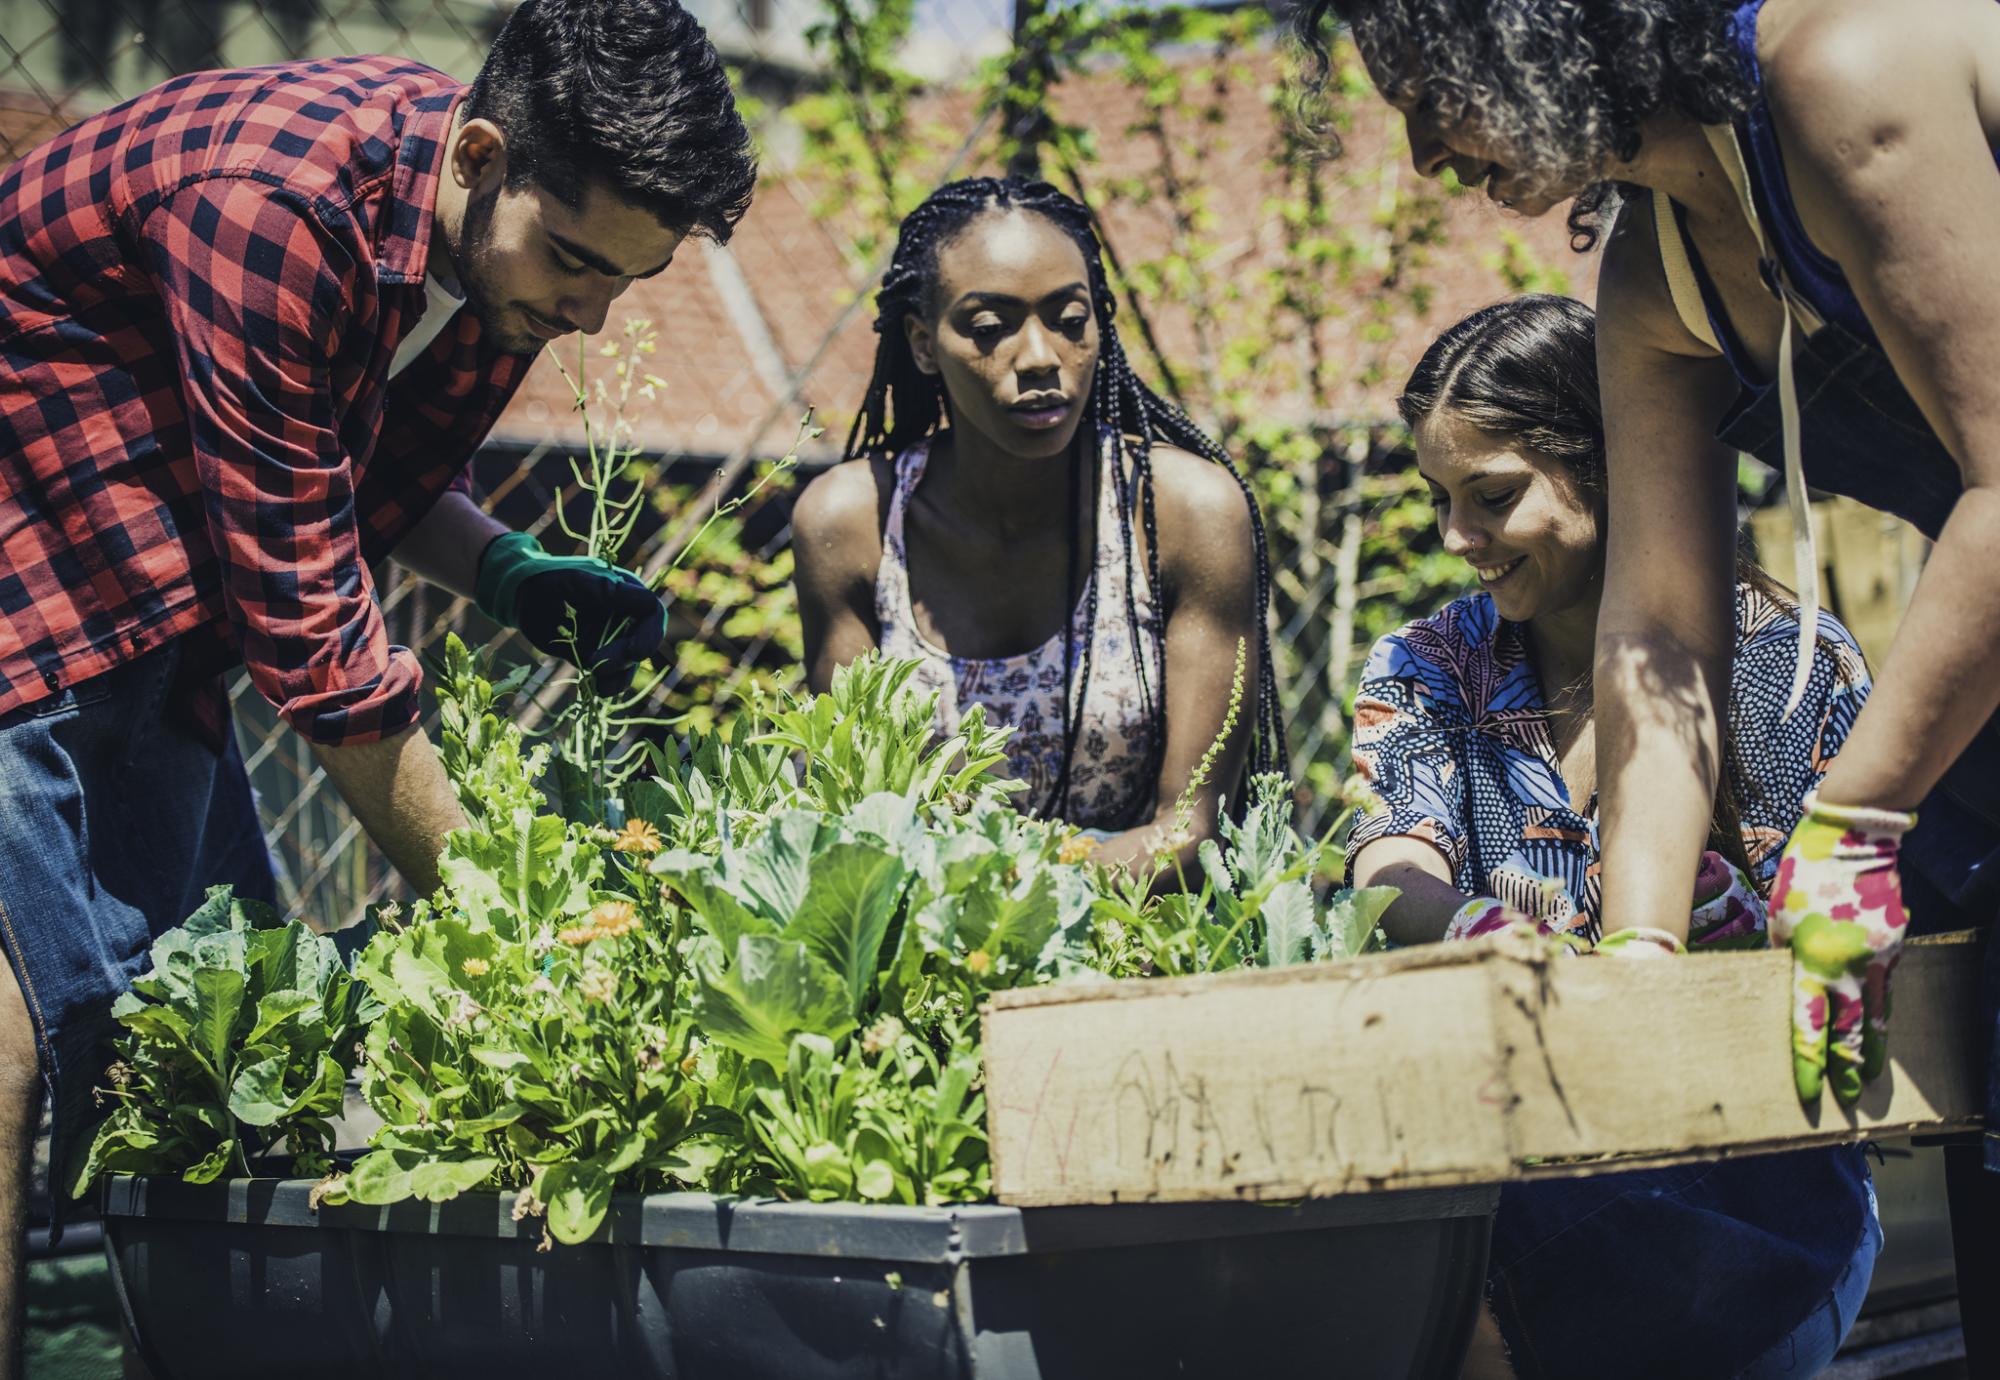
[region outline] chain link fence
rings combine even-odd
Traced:
[[[1189,408],[1257,469],[1273,535],[1274,633],[1309,827],[1331,817],[1345,754],[1345,703],[1357,659],[1381,630],[1449,594],[1461,576],[1425,554],[1425,522],[1387,421],[1394,385],[1432,329],[1524,282],[1519,267],[1466,257],[1419,295],[1395,284],[1425,252],[1388,210],[1406,172],[1390,126],[1350,133],[1350,155],[1313,190],[1353,226],[1344,241],[1364,268],[1329,262],[1328,281],[1351,282],[1351,301],[1298,309],[1296,329],[1248,346],[1219,347],[1210,335],[1234,304],[1266,294],[1273,265],[1295,254],[1272,203],[1273,85],[1283,80],[1268,37],[1240,71],[1204,51],[1166,53],[1165,61],[1201,66],[1202,104],[1177,127],[1148,108],[1148,85],[1085,71],[1065,79],[1055,101],[1062,118],[1094,128],[1102,161],[1085,172],[1125,297],[1120,320],[1136,365],[1157,377],[1187,359]],[[808,406],[829,429],[801,451],[801,469],[707,531],[698,553],[669,575],[673,663],[660,688],[661,711],[703,725],[741,696],[796,687],[802,678],[787,545],[790,502],[801,479],[832,461],[872,369],[869,293],[890,244],[880,228],[861,225],[851,198],[808,159],[818,100],[840,77],[807,34],[826,15],[821,0],[687,0],[731,65],[764,157],[758,200],[728,249],[704,244],[615,306],[612,320],[648,318],[659,335],[653,366],[668,384],[653,408],[631,418],[651,499],[627,563],[658,571],[709,513],[791,446]],[[493,0],[0,0],[0,165],[76,120],[184,70],[369,52],[409,56],[469,81],[510,6]],[[239,673],[231,686],[238,728],[287,909],[336,928],[399,886],[312,758]],[[925,183],[996,168],[997,133],[968,81],[979,63],[1006,52],[1016,22],[1009,0],[919,0],[898,60],[918,78],[909,119]],[[583,444],[570,385],[543,360],[474,463],[478,491],[503,522],[537,533],[582,516],[569,459]],[[377,574],[391,639],[428,656],[451,630],[534,667],[527,689],[530,718],[550,701],[562,672],[456,599],[388,567]],[[1193,213],[1132,189],[1176,159],[1214,185]],[[1338,388],[1299,383],[1329,353],[1349,362]],[[1192,298],[1160,264],[1199,262],[1205,286]],[[1282,413],[1294,424],[1289,453],[1280,457],[1260,428]],[[591,365],[597,345],[559,344],[571,369]],[[1390,315],[1378,305],[1391,292],[1411,297]]]

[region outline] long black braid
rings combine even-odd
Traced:
[[[1144,533],[1148,580],[1156,601],[1163,598],[1151,450],[1160,440],[1223,465],[1244,496],[1252,522],[1257,619],[1249,768],[1252,773],[1287,769],[1283,722],[1268,634],[1271,578],[1265,529],[1253,492],[1230,457],[1177,407],[1154,392],[1133,371],[1113,323],[1116,304],[1104,272],[1101,249],[1086,207],[1044,182],[1011,178],[968,178],[941,186],[903,221],[894,255],[878,294],[875,327],[879,338],[870,385],[845,447],[847,458],[872,454],[898,455],[935,432],[946,419],[947,403],[940,378],[919,370],[902,326],[905,316],[932,311],[939,251],[983,213],[1016,209],[1041,215],[1075,240],[1086,263],[1100,340],[1099,358],[1072,464],[1080,457],[1090,468],[1090,504],[1070,531],[1070,585],[1073,589],[1080,552],[1079,525],[1087,531],[1098,500],[1098,438],[1107,431],[1116,438],[1126,464],[1111,465],[1128,589],[1133,586],[1135,506]],[[1064,696],[1064,749],[1060,774],[1044,813],[1060,814],[1067,798],[1074,752],[1090,679],[1097,618],[1097,580],[1087,581],[1085,634],[1079,660],[1070,617],[1065,618],[1065,666],[1077,676],[1075,691]],[[1161,681],[1154,687],[1143,656],[1137,657],[1142,710],[1152,728],[1146,779],[1157,779],[1166,739],[1164,610],[1157,609],[1151,628],[1141,630],[1135,600],[1127,600],[1128,632],[1136,652],[1150,636]]]

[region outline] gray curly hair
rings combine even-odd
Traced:
[[[1348,25],[1370,74],[1386,98],[1399,105],[1424,109],[1446,126],[1469,120],[1510,152],[1513,169],[1544,190],[1586,186],[1573,205],[1568,222],[1577,249],[1594,247],[1604,215],[1616,205],[1618,186],[1600,180],[1607,159],[1629,160],[1639,151],[1641,123],[1658,113],[1673,110],[1706,125],[1729,122],[1749,107],[1755,93],[1739,59],[1732,27],[1742,0],[1300,0],[1294,24],[1324,78],[1327,71],[1327,19],[1334,16]]]

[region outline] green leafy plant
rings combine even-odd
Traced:
[[[581,1241],[599,1227],[613,1192],[683,1187],[920,1202],[984,1194],[987,1186],[974,1012],[981,992],[1034,977],[1058,924],[1057,890],[1069,895],[1072,925],[1088,911],[1082,870],[1055,861],[1059,832],[1004,807],[1010,784],[990,775],[1001,739],[973,718],[960,748],[930,742],[933,699],[909,688],[910,666],[860,660],[832,694],[741,719],[730,731],[649,759],[658,772],[627,785],[627,824],[616,833],[540,809],[529,773],[541,764],[493,715],[494,693],[471,652],[450,645],[439,682],[455,731],[488,751],[449,755],[467,773],[477,822],[448,841],[441,892],[366,950],[356,972],[383,1007],[366,1036],[362,1089],[384,1122],[369,1154],[324,1189],[333,1201],[441,1200],[482,1184],[515,1192],[523,1215],[545,1213],[553,1240]]]
[[[616,1193],[688,1188],[802,1199],[942,1204],[990,1194],[979,1026],[983,998],[1004,988],[1081,976],[1186,973],[1346,956],[1368,945],[1384,893],[1321,893],[1335,850],[1293,832],[1289,785],[1275,776],[1252,781],[1248,810],[1201,852],[1197,889],[1159,893],[1150,878],[1097,867],[1069,828],[1012,809],[1013,783],[995,774],[1005,736],[971,716],[959,739],[932,742],[935,696],[915,690],[912,664],[859,659],[829,694],[750,708],[725,730],[652,752],[623,790],[620,829],[555,814],[536,784],[550,754],[528,747],[477,655],[453,641],[439,667],[447,752],[469,821],[447,841],[437,894],[384,922],[349,977],[322,957],[324,1029],[298,1038],[303,999],[262,1000],[254,1019],[229,994],[299,986],[260,977],[263,950],[289,934],[330,953],[304,930],[256,931],[255,911],[218,902],[165,940],[125,1019],[138,1036],[127,1099],[86,1175],[193,1165],[204,1178],[251,1168],[245,1154],[281,1130],[307,1167],[329,1169],[324,1136],[361,1015],[361,1091],[382,1122],[365,1156],[320,1184],[323,1201],[441,1201],[478,1188],[513,1194],[517,1217],[546,1217],[546,1241],[580,1242],[598,1231]],[[257,1100],[275,1070],[270,1032],[292,1031],[276,1092]],[[237,1062],[206,1066],[189,1053],[218,1050],[226,1027]],[[188,1005],[184,1020],[143,1004],[171,999]]]
[[[235,899],[229,886],[212,888],[201,907],[152,945],[150,967],[113,1006],[113,1017],[124,1030],[101,1099],[113,1103],[71,1185],[77,1197],[102,1173],[178,1173],[189,1182],[205,1183],[227,1174],[246,1175],[274,1149],[284,1149],[296,1174],[317,1175],[331,1166],[332,1120],[340,1114],[357,1030],[373,1013],[363,989],[352,983],[332,941],[298,923],[280,924],[268,906]]]
[[[1332,840],[1346,826],[1346,814],[1337,818],[1318,842],[1308,843],[1295,832],[1291,784],[1271,773],[1250,779],[1248,806],[1239,822],[1225,815],[1218,824],[1222,842],[1205,841],[1200,850],[1200,887],[1158,894],[1155,877],[1114,878],[1093,906],[1093,924],[1077,965],[1114,976],[1190,975],[1241,967],[1280,967],[1304,962],[1352,958],[1383,943],[1378,919],[1397,893],[1395,888],[1327,889],[1315,879],[1338,871],[1342,855]]]
[[[835,671],[830,693],[802,700],[792,697],[774,715],[763,741],[797,753],[804,764],[802,784],[806,797],[822,809],[839,812],[876,793],[890,792],[926,801],[965,799],[976,782],[1001,793],[1021,790],[1021,783],[988,776],[1004,759],[1003,745],[1009,731],[987,728],[983,706],[973,706],[965,712],[956,735],[940,743],[934,740],[932,728],[936,697],[908,692],[919,663],[886,661],[870,653]]]

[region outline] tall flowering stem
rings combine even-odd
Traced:
[[[556,514],[559,528],[591,556],[619,565],[643,515],[651,487],[633,422],[636,411],[655,402],[667,381],[645,369],[645,360],[657,351],[657,330],[647,318],[628,319],[618,338],[601,344],[594,353],[608,364],[609,376],[591,377],[586,342],[579,336],[573,370],[550,348],[550,355],[571,391],[584,427],[585,454],[569,460],[578,491],[589,500],[589,516],[580,531],[560,506]],[[669,667],[646,665],[628,689],[612,694],[599,693],[590,675],[574,676],[575,694],[556,716],[553,728],[561,761],[569,765],[563,789],[572,800],[571,812],[597,824],[613,824],[623,811],[616,802],[624,787],[646,762],[644,743],[635,736],[637,729],[671,727],[673,721],[650,716],[646,708]],[[797,467],[799,446],[820,433],[808,410],[789,451],[766,469],[743,495],[721,502],[676,556],[649,584],[658,593],[667,575],[691,557],[714,525],[751,501],[777,477]]]

